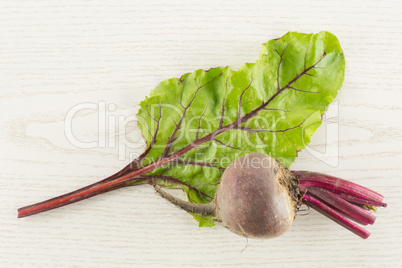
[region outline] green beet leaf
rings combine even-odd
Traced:
[[[200,70],[161,82],[141,104],[137,115],[138,125],[147,144],[147,150],[136,160],[137,170],[144,170],[126,184],[131,185],[149,182],[170,188],[180,188],[184,190],[190,202],[206,203],[212,200],[221,176],[225,169],[234,159],[251,152],[261,152],[277,158],[282,164],[289,166],[294,160],[298,152],[307,146],[313,133],[321,125],[321,116],[335,97],[343,82],[345,62],[343,53],[336,37],[330,33],[306,34],[291,32],[278,39],[272,40],[263,45],[263,52],[256,63],[246,63],[237,71],[224,67],[213,68],[206,71]],[[194,215],[201,226],[213,226],[212,219],[199,217]]]

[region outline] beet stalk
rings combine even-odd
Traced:
[[[335,211],[318,200],[310,196],[304,194],[303,198],[303,202],[305,203],[322,214],[349,230],[355,234],[365,239],[369,237],[370,233],[347,219]]]

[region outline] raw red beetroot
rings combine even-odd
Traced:
[[[295,217],[298,206],[303,202],[364,239],[371,234],[345,217],[347,217],[363,225],[373,224],[375,219],[370,210],[361,207],[366,204],[380,204],[377,206],[387,206],[382,201],[383,197],[377,193],[356,184],[320,173],[297,171],[291,172],[274,158],[260,153],[252,153],[243,156],[232,162],[225,171],[213,201],[207,204],[198,204],[190,203],[175,197],[155,186],[158,193],[172,203],[189,212],[198,214],[202,216],[212,216],[231,231],[239,235],[250,238],[269,238],[276,237],[286,232],[290,227]],[[348,198],[343,198],[343,194],[361,199],[354,199],[352,203]],[[362,203],[356,203],[356,200],[362,200]]]
[[[298,199],[297,181],[291,173],[275,159],[260,153],[252,153],[239,158],[231,163],[224,173],[215,197],[216,207],[216,217],[226,227],[230,230],[236,233],[247,237],[264,238],[269,238],[278,236],[286,232],[290,227],[295,217],[296,207]]]

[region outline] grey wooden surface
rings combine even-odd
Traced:
[[[0,8],[0,267],[67,267],[216,266],[323,267],[401,267],[402,222],[400,212],[402,185],[402,112],[401,65],[402,59],[402,1],[110,1],[13,1],[1,0]],[[139,102],[161,81],[197,69],[228,65],[236,69],[244,63],[256,61],[262,43],[291,31],[318,32],[324,30],[330,31],[339,38],[346,57],[346,78],[342,89],[323,124],[314,136],[309,149],[302,152],[290,168],[318,171],[341,177],[374,189],[385,195],[388,208],[378,210],[377,222],[368,228],[372,235],[368,240],[362,240],[315,212],[298,216],[289,232],[280,238],[269,240],[247,240],[232,234],[222,227],[198,228],[192,217],[162,200],[150,187],[144,186],[116,190],[54,211],[23,219],[16,219],[16,209],[85,186],[117,171],[127,163],[130,154],[140,153],[144,148],[138,130],[130,119],[136,112]],[[73,119],[73,134],[82,141],[99,141],[98,146],[88,149],[77,147],[66,138],[65,119],[70,110],[80,104],[105,107],[107,130],[98,128],[98,110],[85,109],[78,112]],[[112,129],[114,119],[117,126]]]

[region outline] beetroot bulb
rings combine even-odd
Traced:
[[[222,176],[213,201],[207,204],[200,204],[190,203],[175,197],[164,191],[158,185],[154,186],[157,192],[163,197],[177,206],[189,212],[204,216],[212,216],[225,227],[237,234],[249,238],[272,238],[284,234],[292,224],[299,206],[304,203],[318,211],[359,236],[365,239],[371,234],[348,219],[364,225],[373,224],[375,219],[369,210],[370,206],[386,206],[382,201],[383,197],[377,193],[358,185],[341,179],[318,173],[301,171],[291,171],[274,158],[261,153],[251,153],[238,158],[228,166]]]

